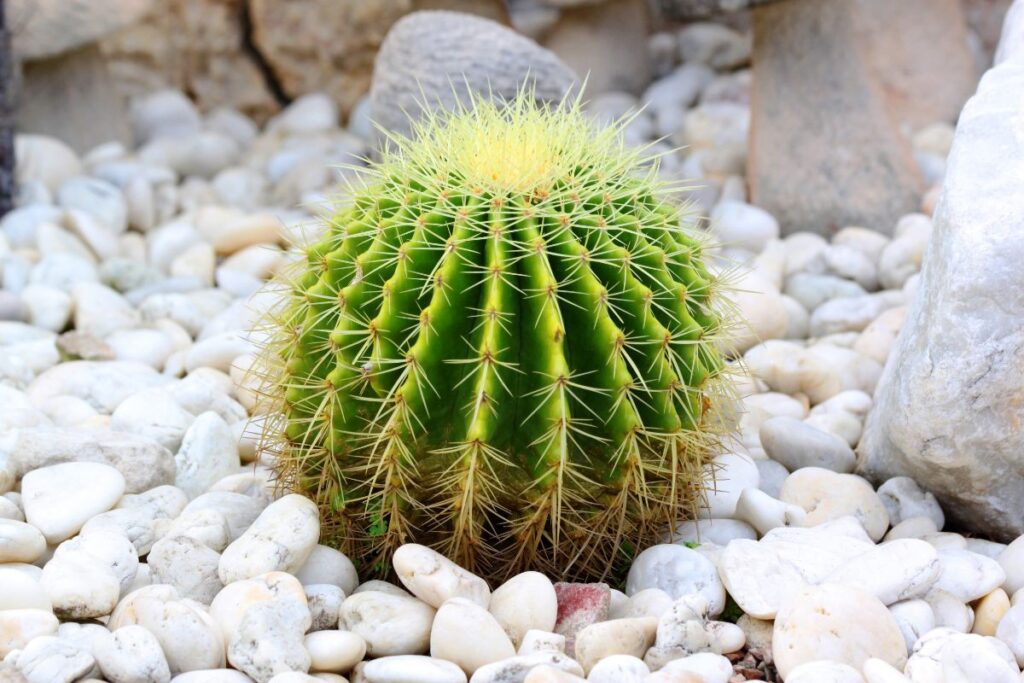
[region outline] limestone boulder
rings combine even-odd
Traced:
[[[1024,384],[1020,381],[1024,360],[1024,197],[1020,180],[1024,175],[1024,140],[1020,135],[1020,93],[1024,85],[1024,54],[1017,50],[987,73],[959,118],[943,191],[934,216],[935,227],[917,291],[893,353],[889,356],[858,450],[858,471],[879,481],[905,474],[936,495],[947,515],[965,528],[1006,542],[1024,533]],[[1023,22],[1022,1],[1017,0],[1010,19]]]

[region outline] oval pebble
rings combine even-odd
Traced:
[[[674,599],[693,593],[701,594],[708,602],[711,615],[721,614],[725,606],[725,590],[714,564],[698,552],[682,546],[662,544],[650,547],[642,552],[635,558],[627,578],[626,593],[630,595],[647,588],[661,588]]]
[[[310,670],[317,672],[329,672],[344,673],[350,671],[366,654],[366,643],[361,637],[351,631],[320,631],[307,634],[304,640],[304,645],[310,655],[311,661]]]
[[[315,547],[319,536],[319,510],[311,500],[298,494],[289,494],[269,505],[243,534],[226,548],[220,558],[218,574],[224,585],[273,571],[294,572],[301,568]]]
[[[414,597],[396,595],[375,591],[353,593],[342,603],[339,622],[347,629],[356,633],[366,641],[368,654],[375,657],[394,655],[427,653],[430,642],[431,627],[435,613],[435,609]]]
[[[38,559],[46,550],[46,540],[42,533],[33,525],[20,521],[8,519],[0,519],[0,564],[18,562],[31,563]]]
[[[466,674],[457,666],[450,662],[423,656],[409,655],[383,657],[367,662],[361,669],[361,679],[367,683],[466,683],[467,679]]]
[[[90,518],[114,507],[125,491],[125,478],[117,469],[105,464],[90,462],[68,462],[32,470],[22,478],[22,498],[27,522],[41,531],[49,544],[57,544],[75,535]],[[82,482],[88,482],[88,486],[83,486]]]
[[[490,589],[484,580],[459,566],[436,551],[418,544],[405,544],[395,551],[392,560],[396,572],[403,585],[415,596],[432,607],[439,608],[446,600],[456,597],[467,599],[486,609],[490,599]]]

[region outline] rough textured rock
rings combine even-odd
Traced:
[[[1024,144],[1019,133],[1019,103],[1016,95],[1024,84],[1024,57],[1014,56],[988,72],[961,115],[951,154],[943,193],[935,215],[935,229],[908,320],[883,373],[859,448],[859,471],[878,480],[905,474],[936,495],[947,515],[971,530],[1006,541],[1024,533],[1024,433],[1024,391],[1018,378],[1024,365],[1024,283],[1021,209],[1024,205],[1019,179],[1024,170]]]
[[[261,54],[283,92],[291,98],[308,92],[327,91],[346,113],[368,89],[375,55],[391,25],[412,8],[409,0],[376,0],[372,2],[338,2],[334,0],[301,0],[283,3],[273,0],[248,0],[253,45]]]
[[[17,123],[19,131],[55,135],[82,152],[98,144],[114,140],[128,142],[128,130],[123,101],[96,44],[101,39],[135,22],[155,4],[152,0],[15,0],[7,5],[8,20],[13,27],[13,51],[23,62],[18,96]],[[63,106],[70,98],[76,103],[74,107]]]
[[[638,94],[649,84],[651,69],[646,46],[649,27],[647,0],[612,0],[607,2],[563,9],[560,18],[544,38],[544,44],[578,74],[587,76],[587,92],[590,97],[609,91],[623,91]]]
[[[977,72],[968,41],[967,25],[960,0],[903,0],[894,3],[887,0],[870,0],[861,4],[864,10],[859,16],[860,37],[867,49],[865,53],[883,90],[896,123],[908,134],[936,121],[954,121],[976,84]]]
[[[14,54],[21,59],[35,59],[56,55],[91,43],[137,20],[156,3],[151,0],[12,0],[6,7],[7,16],[11,26],[17,27],[12,36]]]
[[[123,101],[97,45],[88,45],[54,57],[32,61],[23,66],[21,86],[18,96],[17,121],[19,131],[57,136],[80,152],[84,152],[99,144],[112,141],[128,142],[130,137]],[[61,106],[70,98],[74,100],[75,107]]]
[[[778,218],[784,234],[804,230],[828,235],[847,225],[860,225],[884,232],[890,232],[899,216],[917,210],[921,181],[906,142],[891,119],[888,100],[866,58],[869,47],[862,38],[860,16],[884,0],[836,0],[822,4],[813,0],[791,0],[754,9],[754,66],[750,143],[747,173],[752,202]]]
[[[551,52],[540,47],[530,40],[492,21],[464,14],[441,11],[425,11],[412,14],[397,22],[386,38],[377,56],[371,89],[373,119],[389,130],[407,134],[410,128],[404,111],[415,118],[422,110],[420,101],[438,102],[445,107],[452,107],[460,97],[464,102],[469,92],[492,92],[496,98],[512,96],[527,78],[535,84],[537,99],[555,101],[562,99],[572,86],[576,75]]]
[[[255,60],[243,49],[242,0],[169,0],[155,3],[142,20],[104,40],[101,45],[119,88],[127,95],[139,95],[170,87],[190,93],[202,109],[207,110],[222,106],[232,106],[250,115],[263,119],[276,110],[278,105]]]

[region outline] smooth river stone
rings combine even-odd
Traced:
[[[903,636],[894,618],[878,599],[863,590],[832,584],[807,587],[791,595],[783,604],[776,617],[773,633],[772,652],[777,669],[783,678],[788,678],[791,672],[803,663],[824,659],[846,664],[859,671],[868,658],[879,658],[897,668],[902,668],[907,658],[906,648]]]
[[[808,512],[803,525],[813,526],[845,516],[851,515],[857,518],[873,541],[881,540],[889,526],[889,515],[878,495],[867,481],[856,475],[836,473],[826,469],[814,467],[806,467],[792,473],[785,481],[780,492],[780,500],[798,505]]]
[[[418,544],[406,544],[395,550],[392,561],[396,572],[401,582],[413,595],[434,608],[439,608],[446,600],[457,597],[468,599],[487,610],[490,598],[490,589],[483,579],[462,568],[436,551]]]
[[[526,633],[531,630],[552,631],[555,627],[558,606],[557,597],[552,582],[544,575],[538,572],[524,572],[509,579],[492,593],[489,608],[490,613],[496,618],[511,639],[514,646],[518,647]]]
[[[515,655],[515,647],[499,621],[489,612],[475,603],[464,598],[452,598],[441,605],[434,618],[430,636],[430,650],[431,656],[453,662],[470,676],[480,667]]]
[[[971,602],[982,597],[1003,584],[1006,578],[1005,572],[998,562],[987,557],[965,550],[945,549],[939,551],[938,556],[942,566],[941,573],[936,586],[965,602]]]
[[[721,577],[728,592],[747,615],[760,619],[773,619],[782,603],[789,594],[823,581],[834,571],[855,557],[869,551],[874,547],[857,522],[850,517],[811,528],[781,528],[771,531],[759,542],[740,539],[729,544],[722,553],[719,563]]]
[[[761,445],[769,457],[785,466],[788,470],[793,471],[806,467],[819,467],[840,473],[847,473],[853,470],[856,458],[854,452],[844,440],[834,435],[816,428],[800,420],[784,416],[771,418],[762,423],[759,433]]]
[[[302,495],[291,494],[283,497],[268,506],[242,535],[225,549],[220,559],[218,573],[221,582],[226,585],[232,582],[249,578],[273,571],[293,573],[300,569],[316,546],[319,535],[319,512],[315,503]]]
[[[590,625],[577,634],[575,644],[576,659],[588,675],[597,663],[607,657],[614,655],[630,655],[637,658],[641,658],[654,643],[658,622],[654,617],[641,617],[610,620]]]
[[[37,609],[48,610],[52,609],[51,601],[38,579],[27,571],[23,571],[0,564],[0,611],[19,609]]]
[[[915,539],[898,539],[881,545],[849,560],[828,576],[825,582],[841,584],[867,591],[887,605],[925,595],[938,579],[941,571],[938,553],[930,543]]]
[[[39,636],[52,635],[56,633],[59,625],[58,619],[50,610],[34,609],[5,609],[0,611],[0,658],[6,657],[11,651],[24,648],[30,641]]]
[[[367,654],[373,657],[380,657],[396,655],[414,655],[426,653],[429,649],[431,628],[435,613],[435,609],[416,598],[377,591],[356,592],[344,600],[340,610],[339,626],[358,634],[367,642]]]
[[[626,592],[628,596],[646,588],[661,588],[674,599],[693,593],[701,594],[708,602],[712,616],[720,614],[725,607],[725,591],[714,564],[700,553],[684,546],[663,544],[647,548],[635,558],[627,577]]]
[[[5,519],[0,519],[0,564],[17,562],[26,563],[35,562],[46,550],[46,540],[41,532],[31,524],[15,520]]]
[[[360,680],[366,683],[466,683],[467,679],[466,674],[456,665],[447,661],[424,656],[409,655],[383,657],[366,662],[357,669],[358,673],[354,680]]]
[[[114,507],[125,491],[125,479],[116,469],[108,465],[89,462],[71,462],[51,466],[31,471],[24,476],[22,482],[22,497],[27,522],[40,530],[49,544],[54,545],[75,535],[90,518]]]

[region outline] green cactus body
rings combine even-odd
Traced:
[[[701,238],[680,228],[680,208],[659,199],[667,188],[657,180],[656,166],[622,145],[619,127],[597,132],[575,103],[543,108],[525,93],[501,109],[486,101],[422,122],[411,139],[396,141],[288,277],[263,361],[267,369],[266,391],[281,422],[270,421],[265,447],[275,451],[282,481],[321,503],[327,537],[366,567],[386,568],[390,551],[409,540],[429,544],[471,569],[496,578],[530,566],[577,578],[608,574],[633,547],[650,542],[699,504],[705,471],[721,431],[716,405],[729,387],[717,343],[724,329],[716,279],[703,267]]]

